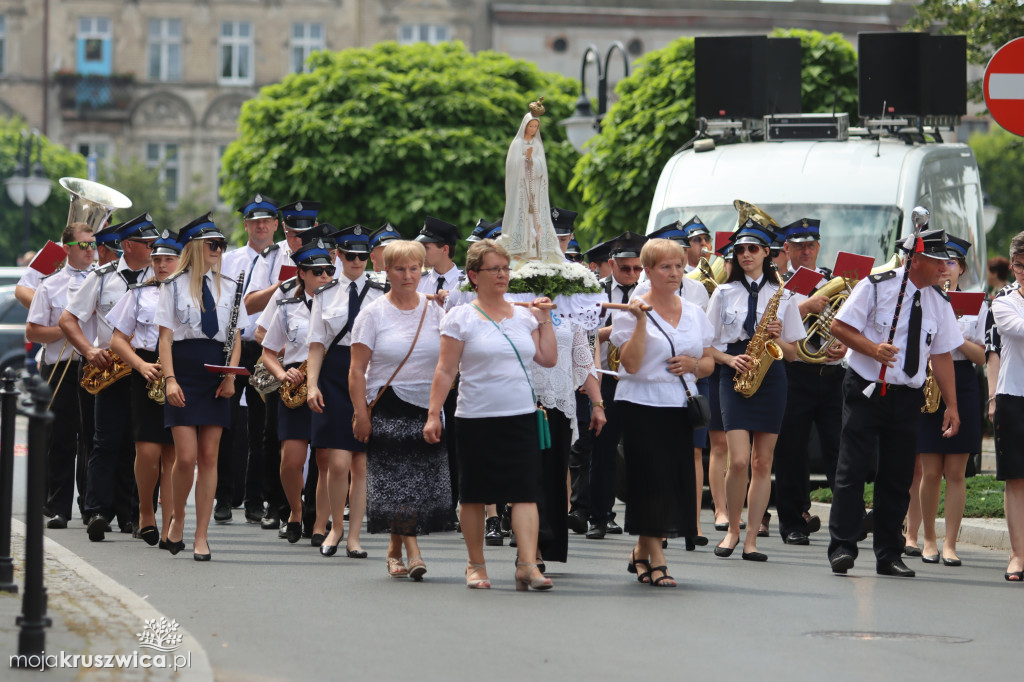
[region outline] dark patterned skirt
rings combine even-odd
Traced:
[[[451,490],[447,455],[444,438],[437,444],[428,444],[423,437],[423,428],[427,419],[427,410],[403,401],[389,386],[374,407],[371,418],[372,433],[367,446],[367,506],[366,515],[368,532],[415,536],[454,529],[451,511]]]
[[[171,433],[164,425],[164,406],[148,398],[148,392],[147,381],[137,372],[133,371],[129,378],[130,383],[132,430],[134,442],[140,442],[166,444],[173,444]],[[136,354],[147,363],[156,363],[158,356],[156,352],[143,349],[135,349]]]
[[[349,346],[332,345],[323,360],[318,385],[323,397],[324,411],[318,414],[311,412],[311,447],[316,448],[339,449],[354,452],[365,452],[367,446],[355,439],[352,430],[353,409],[348,388],[348,375],[351,359]]]
[[[227,398],[216,398],[215,394],[223,377],[205,370],[204,364],[224,365],[224,343],[208,339],[190,339],[173,342],[172,355],[176,381],[184,393],[185,405],[181,409],[166,403],[164,410],[164,423],[165,427],[214,425],[229,429],[231,425],[231,400]]]

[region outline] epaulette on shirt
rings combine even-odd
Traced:
[[[831,279],[833,275],[832,270],[826,267],[820,267],[819,272],[825,276],[823,277],[827,280]]]
[[[782,278],[783,282],[788,282],[789,280],[795,273],[786,271],[787,272],[782,275]]]
[[[169,276],[162,281],[165,283],[172,282],[181,276],[185,271],[179,271]]]
[[[161,282],[154,279],[144,282],[131,284],[127,286],[129,290],[133,290],[138,289],[143,287],[158,286]]]
[[[897,274],[895,270],[888,270],[878,273],[869,275],[868,279],[873,284],[877,284],[888,280],[894,278]]]
[[[94,270],[97,275],[101,277],[116,271],[118,263],[117,261],[112,261]]]
[[[281,291],[287,292],[295,288],[298,284],[298,277],[296,276],[282,282],[280,286]]]
[[[335,279],[321,286],[314,290],[313,294],[314,296],[323,292],[338,284],[338,280]]]
[[[1007,295],[1019,289],[1020,285],[1016,282],[1013,282],[1006,285],[999,290],[992,298],[996,298]]]
[[[280,306],[302,302],[302,297],[292,297],[290,298],[282,298],[277,301],[277,305]]]
[[[280,248],[279,244],[273,243],[262,250],[259,254],[263,257],[267,257],[271,253],[276,250]]]
[[[933,285],[932,288],[944,299],[948,302],[951,300],[949,294],[943,291],[942,287],[937,285]]]
[[[370,288],[376,289],[382,291],[387,291],[385,284],[379,283],[371,279],[367,279],[368,284]]]
[[[63,268],[58,268],[58,269],[51,273],[42,277],[39,282],[41,282],[53,276],[58,274],[63,271]]]

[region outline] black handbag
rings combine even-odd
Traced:
[[[691,427],[695,430],[707,427],[710,423],[711,419],[710,405],[707,397],[699,394],[693,395],[687,385],[684,376],[680,375],[679,378],[682,382],[687,401],[686,410]],[[647,311],[646,316],[664,336],[669,343],[672,357],[676,356],[674,345],[670,337]]]

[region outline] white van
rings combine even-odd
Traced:
[[[649,233],[676,219],[686,222],[696,213],[712,231],[733,231],[737,225],[733,199],[741,199],[756,204],[783,226],[802,218],[821,219],[821,249],[817,265],[832,268],[839,250],[872,256],[879,265],[893,255],[898,238],[913,231],[909,214],[919,204],[931,212],[930,226],[971,242],[967,273],[961,281],[963,290],[982,290],[986,253],[979,171],[971,149],[963,143],[912,143],[896,138],[851,137],[845,140],[831,141],[794,140],[721,144],[709,151],[697,152],[690,148],[675,155],[666,164],[659,179],[647,227]]]

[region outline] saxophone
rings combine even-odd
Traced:
[[[922,389],[925,396],[925,402],[921,409],[921,413],[930,414],[937,412],[941,399],[941,393],[935,379],[932,365],[929,360],[926,378]],[[950,280],[946,280],[943,286],[943,292],[947,293],[951,283]]]
[[[165,386],[165,377],[161,375],[158,379],[147,383],[147,397],[160,405],[164,405],[166,401]]]
[[[281,383],[279,393],[282,403],[290,409],[295,409],[306,403],[308,389],[306,380],[307,374],[307,364],[308,360],[304,360],[297,369],[303,374],[303,378],[299,383],[294,383],[286,381]]]
[[[745,397],[752,397],[757,391],[773,361],[782,359],[783,355],[781,347],[768,336],[767,326],[776,319],[778,308],[785,290],[776,266],[772,263],[770,267],[778,284],[778,290],[771,298],[747,346],[745,354],[753,358],[753,367],[746,372],[738,373],[734,376],[734,390]]]
[[[116,353],[110,351],[112,362],[109,368],[105,370],[100,369],[94,365],[88,364],[83,371],[83,375],[80,383],[82,388],[92,395],[96,395],[109,386],[130,374],[133,369]]]

